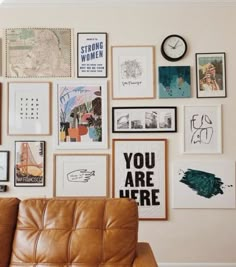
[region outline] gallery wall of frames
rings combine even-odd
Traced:
[[[132,197],[139,203],[139,220],[168,220],[168,194],[169,146],[168,137],[163,138],[163,134],[173,135],[179,132],[179,124],[183,125],[181,132],[181,153],[189,155],[188,160],[193,155],[205,155],[222,154],[222,104],[213,100],[227,97],[226,78],[226,53],[222,51],[195,53],[194,66],[184,65],[180,62],[186,55],[188,44],[183,36],[172,34],[165,37],[161,45],[112,45],[108,39],[112,33],[104,32],[77,32],[69,28],[4,28],[3,45],[3,74],[4,80],[1,84],[1,91],[7,92],[7,130],[7,135],[14,138],[14,151],[0,150],[0,188],[3,193],[11,192],[12,188],[24,187],[28,190],[33,187],[44,187],[51,178],[46,176],[48,164],[53,165],[52,197]],[[217,161],[202,161],[180,160],[173,163],[173,208],[235,208],[235,164],[233,160]],[[196,99],[204,98],[213,99],[207,103],[179,105],[180,98],[192,98],[192,80],[196,80]],[[155,99],[176,99],[175,104],[165,105],[148,103]],[[155,53],[159,48],[167,63],[164,67],[156,63]],[[53,152],[52,156],[46,153],[48,145]],[[136,100],[145,100],[145,105],[137,104]],[[120,105],[110,104],[119,99]],[[54,141],[47,144],[48,136]],[[178,117],[180,110],[183,116]]]

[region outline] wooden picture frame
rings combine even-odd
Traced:
[[[51,135],[51,82],[9,82],[8,85],[8,135],[28,135],[32,136],[41,135]]]
[[[155,77],[154,73],[155,59],[155,46],[111,46],[112,66],[112,99],[150,99],[155,98]]]
[[[109,154],[54,154],[54,196],[59,197],[109,197]]]
[[[139,220],[167,220],[167,139],[113,139],[112,144],[113,179],[112,194],[113,197],[126,197],[135,199],[139,206]]]
[[[163,133],[172,132],[177,132],[177,107],[157,106],[151,106],[139,107],[112,107],[112,132],[115,133],[152,133],[150,132],[156,133],[165,132]]]
[[[0,151],[0,167],[1,165],[0,172],[0,182],[4,182],[9,181],[9,159],[10,151]]]

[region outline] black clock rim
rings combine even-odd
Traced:
[[[187,51],[187,44],[185,40],[182,36],[175,34],[170,34],[172,35],[168,35],[163,41],[161,47],[161,52],[163,57],[169,61],[177,61],[183,58],[185,55]],[[164,47],[164,45],[167,39],[168,41],[168,39],[172,37],[177,37],[181,39],[184,43],[185,47],[185,51],[184,52],[180,57],[176,58],[169,57],[165,52]]]

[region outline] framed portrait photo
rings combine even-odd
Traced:
[[[177,132],[177,107],[160,107],[156,106],[150,107],[112,107],[112,133],[143,133],[148,132],[146,133],[155,132]]]
[[[167,220],[167,139],[113,139],[112,147],[113,155],[113,197],[123,197],[135,199],[139,207],[139,220]]]
[[[40,187],[45,185],[45,141],[15,141],[15,162],[14,183],[16,187]]]
[[[9,82],[8,85],[8,135],[51,135],[51,84],[48,82]]]
[[[54,195],[57,197],[66,197],[70,196],[77,197],[109,197],[109,164],[108,166],[109,161],[108,154],[54,154]]]
[[[222,126],[221,117],[221,105],[197,105],[193,106],[184,106],[184,133],[183,137],[184,153],[203,153],[207,154],[216,153],[222,153],[222,131],[221,124]]]
[[[0,182],[10,181],[9,180],[9,156],[10,152],[8,151],[0,151]]]
[[[196,64],[197,98],[223,98],[227,96],[226,89],[226,65],[225,52],[221,53],[196,53]]]
[[[77,70],[77,77],[83,78],[86,77],[92,78],[95,77],[107,77],[107,33],[99,33],[88,32],[84,33],[77,33],[77,63],[78,61]]]
[[[112,46],[111,50],[112,58],[112,95],[113,99],[147,99],[155,97],[155,93],[154,89],[155,85],[154,70],[154,46]]]
[[[106,149],[108,144],[107,131],[107,81],[83,81],[77,80],[75,81],[60,81],[55,83],[55,98],[56,102],[55,109],[56,107],[55,134],[56,139],[55,142],[56,148],[61,149]]]

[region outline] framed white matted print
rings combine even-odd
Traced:
[[[114,46],[111,48],[112,58],[112,89],[113,87],[112,95],[113,99],[127,99],[131,98],[136,99],[141,98],[146,99],[155,97],[155,93],[154,89],[155,85],[154,70],[154,46]]]
[[[8,135],[51,135],[51,86],[49,82],[9,82],[8,85]]]

